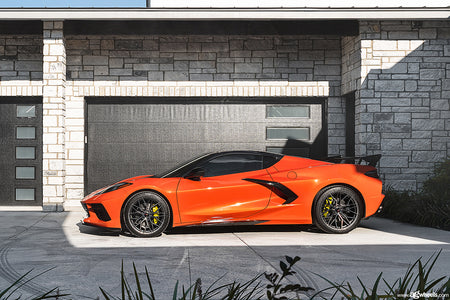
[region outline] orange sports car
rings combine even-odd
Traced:
[[[93,192],[80,201],[89,216],[83,220],[84,224],[110,228],[116,228],[140,237],[151,237],[158,236],[168,228],[188,225],[237,224],[314,224],[323,231],[330,233],[346,233],[357,227],[361,219],[368,217],[377,212],[384,197],[382,193],[382,183],[378,176],[374,161],[372,156],[363,158],[372,163],[366,165],[343,163],[338,159],[334,162],[322,161],[265,152],[247,151],[230,151],[203,155],[162,174],[130,178]]]

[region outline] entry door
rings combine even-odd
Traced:
[[[177,191],[177,197],[182,223],[200,222],[212,224],[213,223],[233,222],[234,220],[248,217],[266,208],[270,199],[271,191],[263,186],[249,182],[243,179],[250,178],[256,178],[268,175],[267,170],[263,169],[262,156],[255,154],[229,154],[213,158],[200,166],[205,172],[205,176],[196,180],[181,178]]]
[[[23,206],[42,205],[42,108],[41,99],[37,98],[11,98],[0,98],[0,205],[6,206]]]

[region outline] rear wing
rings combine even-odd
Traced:
[[[351,157],[343,157],[339,155],[338,156],[334,156],[328,157],[322,160],[325,161],[335,163],[344,163],[361,165],[364,161],[365,162],[370,166],[376,167],[376,166],[379,161],[381,157],[381,154],[378,154],[374,155],[365,156]]]

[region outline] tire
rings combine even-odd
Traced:
[[[321,192],[314,203],[314,210],[313,217],[314,223],[318,228],[327,233],[331,233],[340,234],[349,232],[358,226],[363,214],[363,207],[362,200],[358,194],[353,190],[344,186],[333,186]]]
[[[171,217],[171,210],[167,201],[160,195],[154,192],[148,191],[145,191],[134,194],[126,203],[123,212],[124,231],[128,231],[133,235],[139,237],[155,237],[161,235],[161,233],[165,231],[169,225]]]

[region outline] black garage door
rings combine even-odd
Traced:
[[[290,98],[256,99],[173,98],[139,99],[88,98],[87,103],[87,157],[86,170],[87,180],[86,193],[119,180],[138,175],[154,174],[168,169],[181,162],[208,152],[231,150],[261,150],[316,158],[326,156],[326,140],[324,136],[324,99],[294,99]]]
[[[0,97],[0,201],[0,205],[10,206],[13,205],[21,206],[42,205],[42,102],[40,98],[22,97]]]

